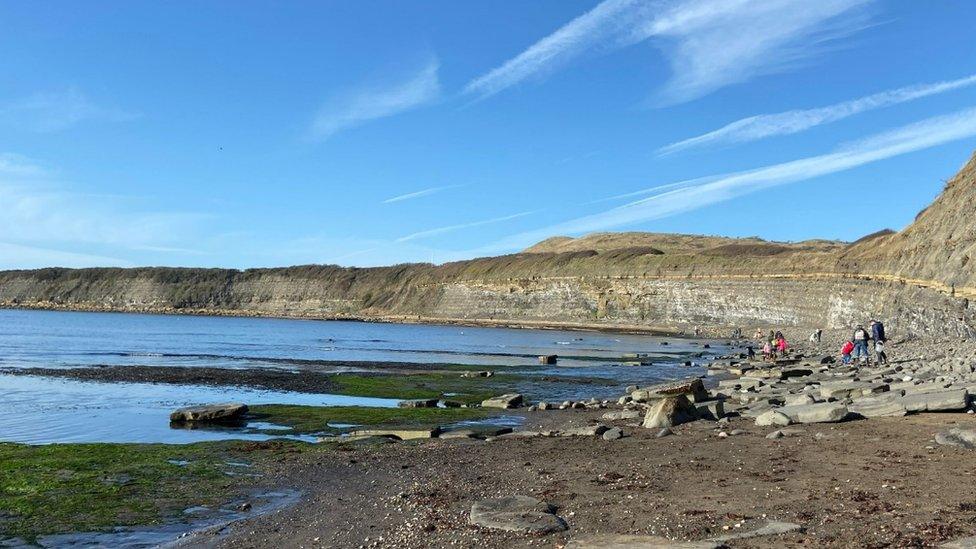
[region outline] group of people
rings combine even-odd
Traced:
[[[882,322],[872,319],[867,330],[861,323],[856,326],[851,339],[845,342],[841,350],[843,364],[849,364],[856,360],[862,363],[870,363],[871,354],[869,350],[870,342],[874,341],[874,349],[878,364],[887,364],[888,362],[885,350],[886,342],[885,328]]]
[[[762,342],[762,354],[764,360],[776,360],[779,356],[783,356],[789,351],[789,345],[785,337],[781,331],[776,331],[770,330],[767,336],[763,334],[762,328],[758,328],[754,337],[758,342]],[[749,346],[750,355],[754,354]]]
[[[857,324],[851,338],[845,342],[841,349],[841,356],[844,364],[850,364],[856,360],[862,363],[870,363],[871,359],[870,347],[873,342],[874,352],[878,364],[888,364],[885,348],[887,340],[883,323],[876,320],[871,320],[867,329],[861,324]],[[761,328],[757,328],[753,337],[761,346],[763,360],[774,361],[778,358],[785,356],[789,350],[789,344],[781,331],[770,330],[767,335]],[[810,335],[810,342],[820,344],[822,336],[822,330],[818,329]],[[752,346],[748,346],[748,355],[750,359],[756,357]]]

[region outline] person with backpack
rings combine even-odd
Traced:
[[[861,363],[869,363],[870,359],[870,355],[868,349],[868,342],[870,339],[870,333],[860,324],[858,324],[853,334],[852,341],[854,345],[853,354],[853,358],[858,360]]]
[[[887,364],[887,356],[885,352],[886,342],[886,338],[884,325],[880,321],[872,320],[870,326],[873,339],[875,343],[875,351],[877,358],[878,364]]]

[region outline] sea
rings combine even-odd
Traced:
[[[360,370],[355,363],[388,362],[474,365],[563,382],[532,385],[537,399],[611,398],[629,384],[644,384],[701,374],[706,361],[729,351],[728,342],[605,332],[311,320],[20,310],[0,310],[0,369],[143,365],[179,368],[198,367],[303,369],[331,372]],[[225,402],[296,404],[323,406],[397,406],[398,400],[391,399],[263,390],[258,388],[95,382],[0,373],[0,441],[40,444],[72,442],[146,442],[185,443],[224,439],[266,439],[274,435],[246,429],[179,429],[169,426],[168,413],[181,406]],[[559,355],[556,365],[539,365],[538,355]],[[573,382],[585,378],[604,380],[598,385]],[[354,363],[336,366],[334,360]]]

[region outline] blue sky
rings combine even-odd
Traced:
[[[0,268],[161,265],[247,267],[316,263],[368,266],[413,261],[445,261],[514,252],[548,236],[624,230],[751,236],[777,240],[854,239],[884,227],[905,227],[976,149],[976,3],[863,0],[673,0],[482,2],[431,1],[203,2],[193,4],[138,2],[9,2],[0,3],[0,180]]]

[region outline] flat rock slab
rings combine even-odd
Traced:
[[[349,437],[380,437],[395,438],[401,440],[426,439],[437,437],[440,433],[440,429],[389,429],[385,430],[381,429],[372,429],[368,430],[359,430],[349,433]]]
[[[882,383],[878,383],[844,380],[846,381],[825,381],[820,384],[820,397],[824,399],[828,399],[832,398],[841,400],[849,398],[856,398],[867,395],[885,392],[889,390],[889,385]]]
[[[491,529],[538,534],[544,534],[563,531],[569,529],[564,521],[555,515],[553,507],[549,504],[528,496],[518,495],[506,497],[490,499],[477,502],[472,507],[469,519],[470,524]]]
[[[849,406],[851,412],[866,418],[887,417],[899,417],[907,414],[907,409],[901,401],[901,397],[869,397],[854,400]]]
[[[976,549],[976,536],[969,537],[961,538],[946,542],[938,546],[939,548],[946,549]]]
[[[849,413],[847,406],[839,403],[820,403],[816,404],[789,406],[784,406],[775,410],[786,416],[794,423],[822,423],[837,422],[841,421],[847,417]]]
[[[513,432],[513,428],[503,427],[501,428],[458,429],[442,432],[437,437],[441,439],[461,439],[465,438],[476,439],[481,439],[491,437],[495,437]]]
[[[399,402],[398,406],[402,408],[432,408],[437,407],[439,400],[437,399],[414,399],[412,400],[404,400]]]
[[[969,396],[967,390],[962,389],[960,390],[951,390],[909,394],[896,400],[904,406],[909,413],[918,412],[957,411],[963,410],[967,408],[969,403]]]
[[[482,407],[491,408],[506,409],[517,408],[523,404],[523,395],[519,394],[505,394],[485,400],[481,403]]]
[[[615,421],[636,419],[642,416],[641,412],[637,410],[625,410],[621,411],[609,412],[603,414],[602,419],[609,421]]]
[[[710,539],[710,541],[723,542],[764,536],[779,535],[794,532],[801,532],[805,529],[797,524],[784,522],[772,521],[762,527],[755,530],[732,533]]]
[[[976,430],[953,428],[946,432],[938,433],[935,438],[937,444],[954,446],[966,449],[976,449]]]
[[[591,426],[587,426],[564,429],[558,432],[559,436],[567,437],[580,436],[599,436],[609,430],[609,427],[602,425],[593,425]]]
[[[248,410],[247,405],[240,403],[226,403],[221,404],[194,406],[177,409],[170,416],[170,421],[178,423],[187,422],[227,422],[236,420],[242,417]]]
[[[564,548],[569,549],[719,549],[725,546],[723,543],[711,541],[676,541],[656,536],[603,534],[605,535],[594,535],[573,539]]]

